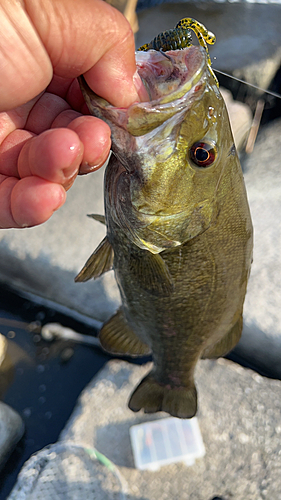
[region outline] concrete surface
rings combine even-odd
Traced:
[[[127,408],[127,401],[134,387],[149,369],[147,365],[141,366],[131,365],[122,361],[110,361],[83,391],[71,417],[60,437],[62,441],[70,441],[80,445],[93,446],[116,464],[128,485],[128,499],[157,500],[175,499],[182,500],[210,500],[217,495],[225,500],[281,500],[281,424],[280,420],[281,404],[281,382],[264,378],[229,361],[223,359],[216,361],[200,361],[196,371],[196,380],[199,396],[199,406],[198,419],[206,450],[206,456],[198,460],[191,468],[180,463],[169,465],[155,472],[135,470],[129,437],[129,426],[163,417],[168,414],[145,415],[140,412],[135,414]],[[71,473],[68,478],[71,486]]]
[[[244,316],[247,327],[244,331],[237,352],[252,361],[256,361],[260,366],[271,367],[276,376],[281,377],[281,310],[280,306],[281,292],[281,258],[280,254],[281,240],[281,221],[280,217],[281,203],[281,174],[280,163],[281,141],[281,119],[264,127],[257,139],[254,152],[242,161],[242,165],[245,170],[245,179],[252,216],[254,229],[254,256],[244,309]]]
[[[221,3],[229,4],[236,3],[243,4],[247,6],[254,4],[281,4],[281,0],[194,0],[189,3],[195,3],[205,9],[209,8],[211,3],[223,4]],[[138,11],[149,8],[149,7],[159,5],[165,3],[165,0],[138,0],[137,7]],[[169,3],[186,3],[186,0],[170,0]]]
[[[0,280],[18,290],[28,292],[44,299],[52,301],[59,306],[66,307],[83,315],[87,315],[102,322],[117,306],[118,294],[112,271],[98,280],[82,284],[74,282],[74,278],[97,245],[103,239],[105,232],[104,226],[87,217],[87,213],[103,213],[103,182],[104,168],[94,174],[77,178],[74,187],[68,192],[66,204],[46,223],[38,227],[18,230],[0,230]]]

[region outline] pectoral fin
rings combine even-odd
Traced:
[[[168,295],[172,293],[174,287],[168,267],[160,254],[152,254],[151,252],[144,250],[141,255],[131,255],[130,261],[129,263],[130,269],[137,277],[141,287],[152,294],[159,295]]]
[[[99,339],[103,348],[107,351],[114,354],[136,356],[142,356],[150,354],[151,352],[150,348],[140,340],[130,327],[124,316],[122,308],[120,308],[114,316],[109,319],[103,326],[99,333]]]
[[[97,221],[103,224],[106,224],[105,217],[104,215],[94,214],[88,214],[87,216],[90,218],[92,218]]]
[[[114,252],[106,236],[87,261],[86,263],[75,279],[75,282],[85,282],[92,278],[96,279],[97,278],[106,272],[112,269],[113,265]]]
[[[220,341],[204,350],[201,358],[206,359],[217,358],[225,355],[233,349],[238,342],[241,336],[243,324],[242,314],[239,319],[231,329]]]

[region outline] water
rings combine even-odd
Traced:
[[[18,412],[25,422],[26,432],[4,468],[0,473],[0,500],[4,500],[7,496],[15,483],[17,475],[23,464],[32,454],[47,445],[56,441],[67,420],[71,414],[79,395],[85,386],[110,358],[100,350],[68,341],[55,341],[51,343],[44,341],[36,330],[32,332],[28,331],[27,327],[29,323],[36,321],[44,324],[50,322],[58,322],[84,334],[96,335],[97,332],[82,324],[51,309],[36,305],[24,298],[19,297],[7,289],[0,286],[1,307],[0,312],[0,331],[8,340],[9,344],[8,353],[15,363],[0,380],[0,399]]]

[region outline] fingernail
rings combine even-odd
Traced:
[[[96,165],[92,165],[87,162],[83,162],[80,167],[79,171],[79,175],[84,175],[97,170],[102,167],[103,163]]]
[[[108,163],[110,156],[110,152],[105,160],[103,160],[97,164],[94,164],[94,165],[84,161],[81,165],[79,171],[79,175],[84,175],[95,171],[98,170],[103,167],[106,167]]]

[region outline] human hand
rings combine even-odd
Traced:
[[[26,0],[24,4],[14,0],[2,0],[0,7],[1,38],[0,43],[0,66],[1,70],[0,93],[0,168],[0,228],[33,226],[46,221],[65,201],[66,191],[73,183],[77,173],[86,173],[100,167],[107,158],[110,147],[110,129],[105,123],[89,115],[76,79],[82,72],[93,90],[116,106],[125,107],[146,96],[136,72],[133,34],[125,18],[116,10],[101,0],[66,0]]]

